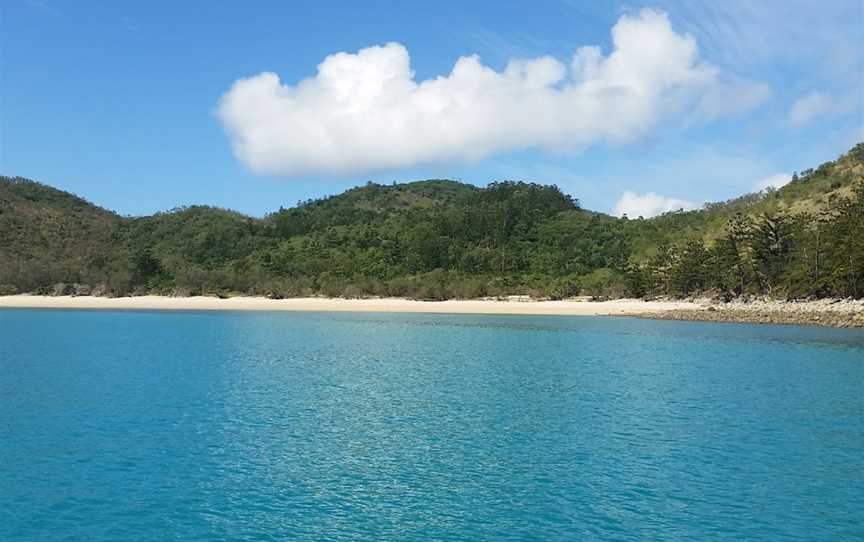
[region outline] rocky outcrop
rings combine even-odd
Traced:
[[[738,301],[727,303],[715,303],[703,301],[703,308],[696,309],[674,310],[636,315],[645,318],[672,320],[690,320],[716,322],[729,322],[771,324],[814,325],[847,328],[864,328],[864,300],[826,300],[795,302],[763,300],[746,302]]]

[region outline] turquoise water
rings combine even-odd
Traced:
[[[0,310],[0,540],[664,540],[864,540],[864,332],[832,329],[667,322],[617,318],[289,313],[44,311]]]

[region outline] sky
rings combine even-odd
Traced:
[[[571,0],[426,2],[355,1],[351,2],[214,2],[4,0],[0,2],[0,174],[34,179],[71,192],[125,215],[141,215],[192,204],[215,205],[257,216],[371,181],[386,183],[445,177],[483,186],[493,181],[518,180],[557,185],[590,209],[633,217],[700,205],[787,183],[792,173],[831,160],[864,139],[864,3],[857,1],[706,1],[604,2]]]

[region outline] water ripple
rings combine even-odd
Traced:
[[[80,312],[0,311],[0,539],[7,540],[838,540],[864,539],[864,333],[829,330],[595,318],[404,315]]]

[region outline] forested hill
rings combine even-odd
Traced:
[[[441,179],[385,186],[371,183],[328,198],[307,201],[259,219],[222,209],[200,206],[178,209],[146,217],[121,217],[72,195],[27,179],[0,177],[0,293],[30,292],[56,294],[126,295],[146,292],[177,295],[245,293],[278,297],[320,294],[332,296],[402,296],[431,299],[519,294],[556,298],[582,294],[602,297],[706,294],[720,296],[765,295],[784,297],[864,297],[864,143],[834,161],[800,173],[785,187],[706,206],[698,211],[668,213],[652,219],[613,217],[580,209],[578,202],[555,187],[517,182],[494,183],[484,188]]]

